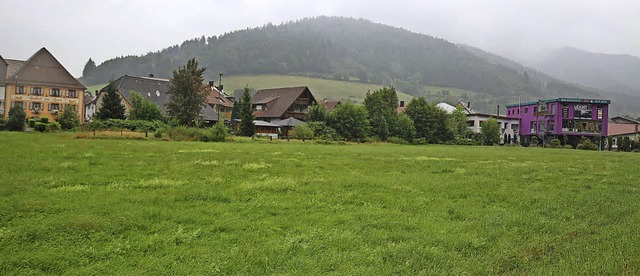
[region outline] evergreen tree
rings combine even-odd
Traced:
[[[95,115],[98,120],[117,119],[125,119],[125,113],[126,109],[122,102],[120,95],[115,86],[111,82],[106,88],[106,93],[103,97],[101,106]]]
[[[19,106],[14,106],[12,107],[11,107],[8,113],[8,118],[6,122],[6,128],[10,131],[22,131],[24,128],[26,118],[26,114],[23,108]]]
[[[87,78],[90,77],[95,70],[96,69],[96,65],[94,61],[90,58],[89,59],[85,65],[83,71],[83,78]]]
[[[170,81],[168,92],[169,98],[166,104],[167,110],[169,115],[177,119],[181,125],[194,125],[199,119],[202,108],[206,105],[206,101],[209,91],[203,84],[204,80],[203,74],[206,68],[198,68],[198,63],[195,58],[188,61],[186,65],[179,67],[178,71],[173,71],[173,76]]]
[[[157,120],[164,121],[165,117],[159,107],[155,104],[146,99],[140,94],[132,90],[130,94],[132,107],[131,107],[128,118],[131,120],[141,120],[152,121]]]
[[[237,104],[238,110],[238,114],[240,118],[240,122],[239,131],[240,135],[245,136],[250,136],[254,135],[255,131],[254,122],[253,124],[254,118],[252,104],[252,100],[250,90],[246,86],[239,103]]]

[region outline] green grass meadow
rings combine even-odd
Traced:
[[[227,92],[232,93],[237,89],[241,89],[248,85],[257,90],[271,88],[299,86],[308,86],[317,100],[321,100],[325,98],[332,100],[353,100],[357,102],[363,102],[366,95],[367,91],[374,91],[383,88],[381,85],[369,84],[312,78],[299,76],[277,75],[251,75],[249,76],[231,76],[223,78],[223,83]],[[408,103],[413,97],[407,94],[398,91],[398,98]]]
[[[638,154],[513,147],[412,146],[384,144],[321,145],[307,142],[255,142],[240,139],[226,143],[179,142],[107,139],[75,139],[73,134],[16,133],[0,132],[0,156],[3,160],[0,178],[0,274],[113,274],[120,275],[173,274],[307,275],[324,274],[392,275],[471,274],[581,274],[636,275],[640,273],[640,175]]]

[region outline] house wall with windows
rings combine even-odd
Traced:
[[[77,81],[59,62],[48,50],[42,48],[25,61],[20,60],[4,59],[7,65],[6,74],[6,85],[3,106],[5,111],[3,116],[6,118],[11,107],[18,106],[25,110],[27,118],[39,118],[46,117],[54,121],[68,107],[75,109],[78,115],[80,122],[84,122],[84,95],[86,87]]]
[[[467,125],[470,130],[475,133],[480,133],[482,128],[481,125],[482,123],[490,118],[493,118],[497,120],[500,126],[501,145],[505,141],[513,141],[513,138],[518,135],[519,127],[519,120],[502,116],[497,117],[494,115],[478,113],[471,114],[467,114]]]
[[[608,111],[610,100],[594,99],[568,98],[558,98],[548,100],[507,105],[507,117],[520,120],[520,135],[523,137],[544,137],[544,140],[567,137],[573,140],[572,144],[575,144],[578,139],[582,137],[606,137],[608,126]]]

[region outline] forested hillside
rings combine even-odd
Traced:
[[[216,80],[219,72],[226,75],[285,74],[395,86],[398,90],[414,96],[427,96],[432,100],[445,100],[451,102],[461,100],[474,102],[477,109],[486,111],[495,109],[496,104],[514,103],[522,95],[523,100],[533,100],[544,96],[551,97],[574,95],[582,91],[581,95],[588,96],[598,94],[554,80],[540,74],[525,70],[518,70],[499,63],[486,61],[486,57],[472,53],[468,49],[440,39],[360,19],[332,17],[317,17],[276,25],[268,24],[262,27],[236,31],[219,36],[197,38],[147,55],[114,58],[94,67],[89,62],[82,80],[87,85],[106,82],[123,74],[136,75],[154,74],[160,77],[170,77],[172,71],[194,57],[206,68],[205,77]],[[455,88],[463,92],[453,94],[446,90],[432,91],[430,86]]]

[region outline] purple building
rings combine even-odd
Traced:
[[[587,137],[591,139],[598,137],[606,137],[608,125],[608,107],[611,100],[570,98],[559,98],[553,99],[507,105],[507,117],[520,119],[520,128],[518,134],[523,145],[528,145],[532,141],[545,143],[556,138],[567,142],[575,147],[583,137]]]

